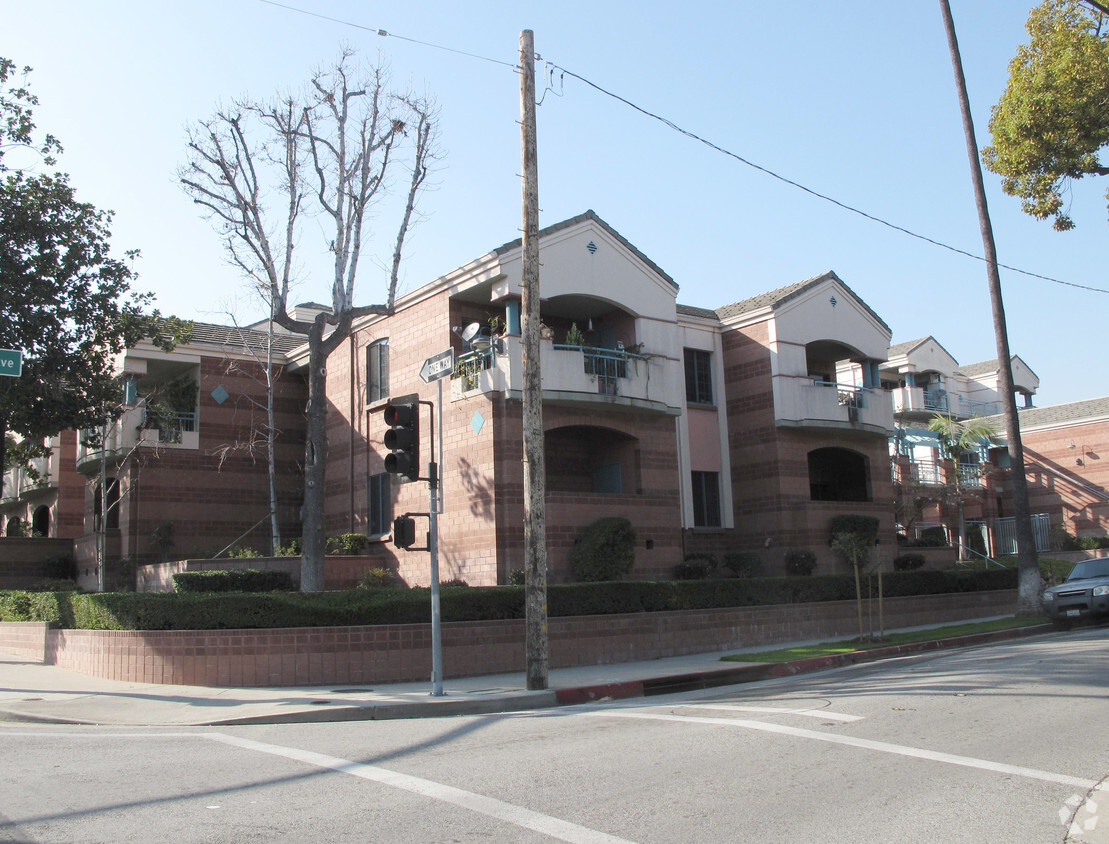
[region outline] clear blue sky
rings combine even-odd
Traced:
[[[176,183],[175,171],[185,160],[185,126],[240,95],[265,97],[303,84],[314,67],[334,61],[343,42],[390,63],[394,80],[434,94],[441,107],[444,160],[419,208],[424,217],[409,245],[401,287],[413,289],[519,235],[520,222],[519,81],[514,71],[521,29],[532,29],[542,57],[769,170],[891,223],[977,255],[982,251],[955,91],[938,2],[796,0],[788,4],[747,1],[687,3],[564,0],[556,4],[287,0],[289,5],[393,35],[389,37],[252,0],[4,2],[0,54],[32,67],[39,127],[58,135],[67,149],[60,162],[84,200],[114,211],[114,247],[142,249],[140,287],[156,292],[162,311],[204,321],[257,320],[263,312],[224,257],[219,240]],[[549,225],[591,208],[677,280],[682,304],[713,308],[832,269],[890,325],[896,343],[932,334],[963,364],[996,357],[984,264],[853,215],[697,143],[568,76],[539,107],[541,224]],[[1104,371],[1109,296],[1002,271],[1011,346],[1041,378],[1039,406],[1109,394]],[[1026,216],[986,173],[1000,262],[1073,283],[1107,289],[1105,183],[1080,182],[1071,199],[1078,230],[1062,234]],[[1032,2],[953,0],[979,142],[987,144],[989,109],[1001,93]],[[389,222],[368,249],[357,296],[360,304],[381,301],[392,234]],[[327,283],[308,279],[295,298],[327,301]],[[327,248],[323,233],[306,237],[301,250]],[[489,61],[412,42],[448,47]]]

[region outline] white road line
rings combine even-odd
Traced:
[[[863,716],[850,715],[835,713],[828,710],[811,708],[797,709],[788,709],[777,707],[770,707],[718,704],[682,704],[679,708],[686,709],[733,711],[759,713],[797,715],[828,721],[853,722],[864,720]]]
[[[771,723],[738,719],[701,717],[624,711],[600,711],[583,713],[595,717],[609,717],[667,721],[737,727],[871,750],[984,770],[1067,785],[1078,788],[1089,789],[1096,785],[1097,781],[1029,768],[951,754],[871,740],[784,726]]]
[[[441,801],[564,841],[580,844],[630,844],[627,840],[482,795],[432,781],[374,766],[304,750],[254,741],[219,733],[210,733],[203,737],[244,749],[261,752],[348,774]]]

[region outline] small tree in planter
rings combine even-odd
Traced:
[[[784,556],[785,566],[787,573],[792,576],[810,576],[816,567],[816,558],[814,553],[806,549],[792,549],[787,551]]]
[[[869,561],[871,547],[875,544],[879,521],[876,517],[860,516],[838,516],[832,520],[832,536],[831,547],[834,552],[852,565],[855,577],[859,629],[859,638],[862,642],[866,637],[863,621],[861,585],[861,570]],[[879,569],[879,614],[881,633],[884,636],[884,627],[881,610],[881,573]]]
[[[570,565],[575,581],[605,581],[618,580],[633,569],[635,557],[636,532],[630,521],[623,517],[607,517],[595,521],[582,532],[570,553]]]

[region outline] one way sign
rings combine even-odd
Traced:
[[[419,374],[422,380],[426,383],[437,381],[447,376],[452,372],[454,367],[453,356],[453,349],[449,348],[444,351],[425,360]]]

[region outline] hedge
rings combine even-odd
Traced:
[[[148,593],[0,592],[0,621],[55,621],[67,629],[154,630],[252,629],[417,623],[426,623],[430,617],[430,589],[418,588],[314,593],[284,592]],[[553,617],[706,609],[855,599],[854,580],[852,575],[822,575],[799,578],[757,578],[654,582],[645,581],[556,584],[548,586],[548,614]],[[1016,569],[985,571],[911,571],[887,573],[883,578],[883,592],[890,597],[1017,588]],[[519,585],[475,588],[442,588],[439,596],[442,621],[500,620],[524,617],[524,588]],[[877,579],[872,576],[864,587],[871,598],[877,595]]]

